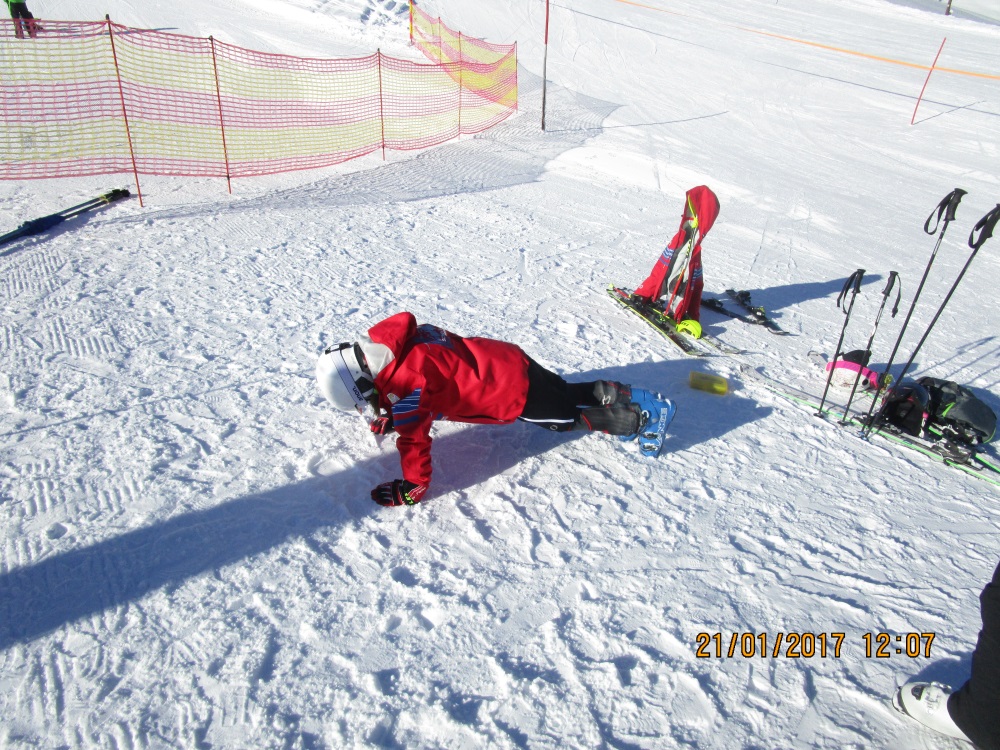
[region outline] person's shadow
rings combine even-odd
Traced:
[[[921,671],[914,675],[906,677],[906,681],[935,682],[950,686],[955,690],[962,686],[970,677],[971,671],[972,651],[960,658],[941,659],[924,667]]]
[[[83,548],[61,553],[0,575],[0,650],[41,637],[68,623],[137,600],[158,589],[176,586],[188,579],[251,558],[296,538],[313,545],[326,544],[311,538],[317,531],[345,525],[383,510],[368,498],[372,485],[400,475],[396,456],[381,454],[329,476],[319,476],[179,515]],[[455,431],[433,440],[435,477],[429,502],[444,501],[447,494],[467,490],[505,472],[526,459],[554,451],[578,440],[594,440],[594,450],[609,450],[597,442],[618,439],[583,432],[553,433],[522,423],[499,426],[448,426]],[[707,440],[718,438],[741,425],[765,416],[770,411],[732,393],[722,398],[687,390],[682,384],[692,366],[688,360],[633,365],[573,375],[566,379],[578,382],[600,379],[620,380],[670,395],[680,404],[663,452],[678,453]],[[634,444],[610,448],[623,451],[623,460],[642,460]]]

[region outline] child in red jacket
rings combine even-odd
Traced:
[[[636,436],[645,424],[644,411],[631,401],[631,386],[611,381],[570,383],[536,363],[518,345],[490,339],[462,337],[431,324],[418,325],[412,313],[402,312],[374,325],[363,339],[328,349],[317,362],[317,379],[321,392],[338,410],[359,412],[368,419],[372,431],[380,435],[395,431],[404,478],[381,484],[372,491],[372,499],[386,507],[419,503],[431,482],[430,427],[435,419],[477,423],[503,424],[521,420],[555,431],[583,429],[622,436]]]

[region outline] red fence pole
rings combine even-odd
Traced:
[[[226,171],[226,176],[229,195],[232,194],[230,169],[229,163],[224,123],[220,88],[216,57],[214,37],[210,36],[210,41],[217,96],[217,100],[219,112],[220,128]]]
[[[517,54],[517,45],[515,41],[513,48],[514,56],[514,69],[515,89],[518,85],[518,77]],[[514,107],[514,111],[519,111],[519,95],[515,100]]]
[[[376,51],[377,57],[379,84],[380,120],[381,128],[381,142],[383,161],[386,157],[385,152],[385,126],[382,75],[381,54],[380,49]]]
[[[116,73],[117,80],[126,132],[136,185],[137,193],[139,200],[140,207],[143,207],[143,200],[139,181],[135,156],[124,97],[122,84],[115,46],[112,25],[109,14],[106,14],[106,20]]]
[[[916,113],[931,76],[936,65],[946,40],[945,36],[928,73],[915,106],[911,120],[911,125],[913,125],[915,121]]]
[[[548,50],[549,24],[550,13],[549,12],[549,0],[546,0],[545,22],[544,35],[544,45],[542,79],[542,104],[541,129],[545,131],[546,103],[547,56]]]
[[[458,86],[458,135],[461,136],[462,132],[462,124],[461,116],[463,96],[463,78],[464,60],[462,52],[462,35],[460,30],[458,36],[459,67]]]

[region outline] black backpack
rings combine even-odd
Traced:
[[[997,418],[993,410],[967,388],[951,381],[923,376],[914,383],[905,383],[894,389],[890,395],[883,412],[885,420],[907,434],[936,440],[942,438],[958,443],[974,447],[992,440],[995,434]]]

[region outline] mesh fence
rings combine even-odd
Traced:
[[[446,36],[433,44],[414,34],[414,42],[432,62],[418,63],[376,53],[362,58],[312,59],[252,51],[214,40],[129,28],[109,22],[42,21],[21,39],[12,20],[0,20],[0,179],[30,179],[130,172],[153,175],[245,177],[332,165],[382,149],[406,150],[424,148],[491,127],[511,114],[517,106],[516,49],[465,38],[434,21]],[[414,7],[414,17],[424,19],[423,11]]]
[[[411,2],[411,40],[428,59],[441,64],[455,83],[461,99],[459,108],[462,118],[459,130],[463,133],[474,133],[490,127],[503,119],[517,107],[517,78],[516,45],[499,45],[466,36],[449,28],[438,18],[433,18],[415,4]]]

